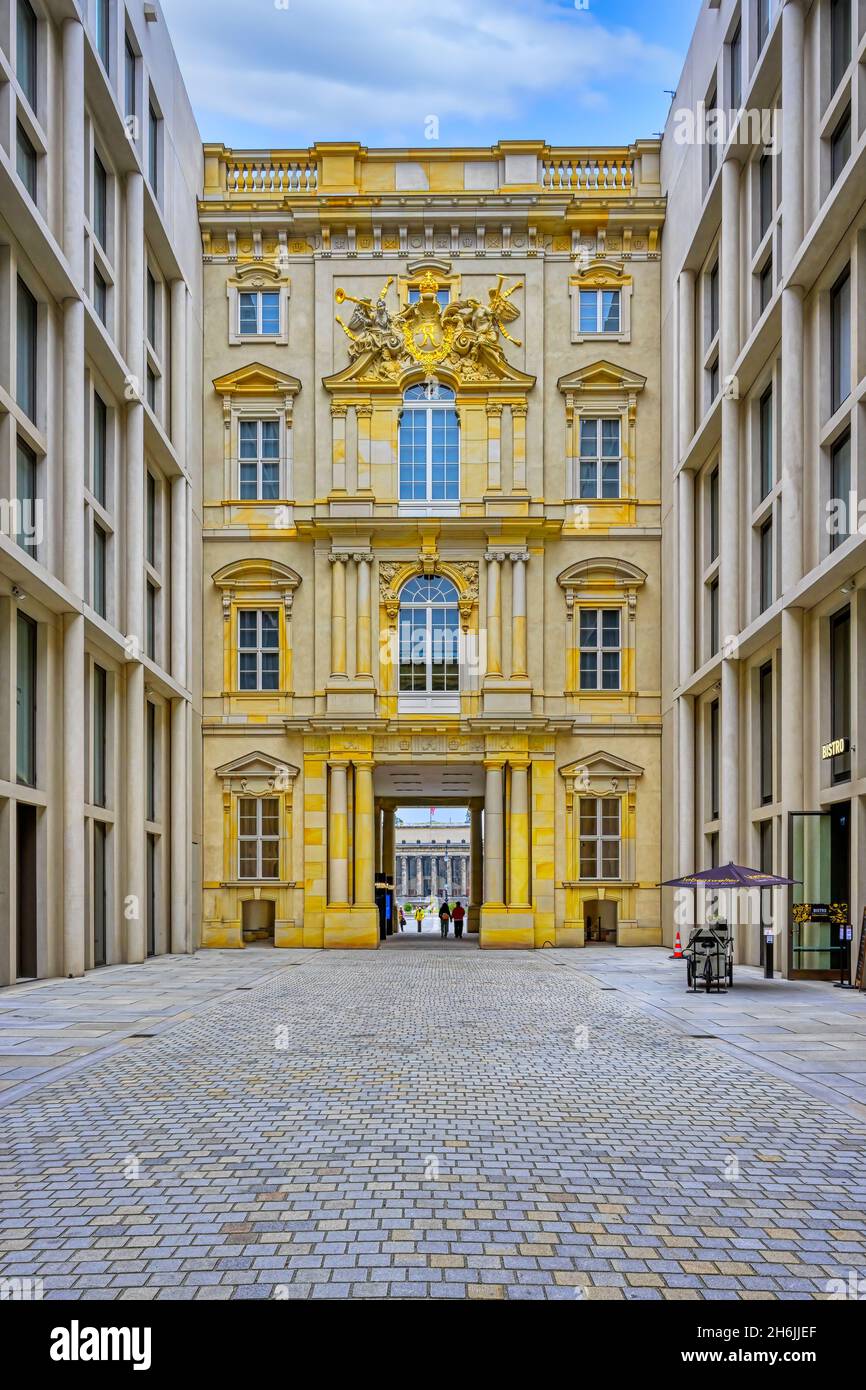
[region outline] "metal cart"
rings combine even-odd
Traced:
[[[687,986],[694,992],[703,987],[707,993],[714,989],[720,993],[733,984],[733,938],[726,923],[698,926],[690,934],[689,941],[684,953],[687,963]]]

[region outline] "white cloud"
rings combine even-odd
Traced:
[[[422,0],[288,0],[288,9],[270,0],[163,0],[163,6],[204,136],[232,141],[239,128],[262,143],[306,145],[317,139],[358,138],[374,143],[421,144],[425,117],[438,115],[443,144],[477,138],[489,142],[517,121],[525,135],[543,138],[550,132],[535,126],[547,110],[574,109],[575,140],[579,113],[616,105],[626,82],[631,97],[640,83],[657,95],[679,69],[679,60],[671,51],[626,29],[608,30],[592,13],[545,0],[438,0],[434,7]]]

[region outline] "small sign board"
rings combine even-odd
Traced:
[[[840,737],[822,745],[822,759],[827,760],[844,754],[848,752],[850,748],[850,741],[848,737]]]

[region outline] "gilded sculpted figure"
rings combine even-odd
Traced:
[[[503,290],[504,275],[499,275],[495,286],[489,290],[487,305],[472,297],[455,301],[441,308],[437,299],[438,282],[429,270],[420,280],[418,297],[394,315],[389,310],[385,299],[394,277],[385,282],[377,300],[353,297],[340,288],[335,291],[338,304],[348,301],[356,305],[348,326],[337,315],[337,319],[349,340],[349,354],[353,361],[366,357],[362,375],[370,379],[395,380],[413,363],[429,368],[449,359],[458,375],[468,381],[479,381],[498,376],[506,362],[500,336],[519,347],[522,341],[511,336],[504,326],[519,317],[519,311],[510,301],[515,291],[523,287],[520,281]]]

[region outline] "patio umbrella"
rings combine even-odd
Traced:
[[[746,867],[729,862],[728,864],[665,881],[656,886],[693,887],[703,886],[709,888],[768,888],[776,886],[789,886],[801,881],[760,870]]]

